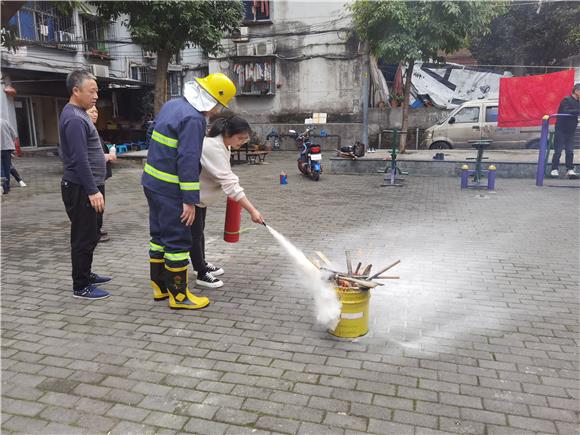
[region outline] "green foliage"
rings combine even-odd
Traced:
[[[426,61],[439,59],[439,52],[449,53],[466,46],[470,36],[486,32],[492,19],[504,9],[501,3],[478,0],[479,1],[399,1],[381,0],[377,1],[357,0],[351,6],[356,32],[361,38],[369,43],[370,50],[377,56],[394,63],[402,61],[421,60]]]
[[[475,38],[471,41],[470,50],[476,59],[482,64],[493,64],[510,65],[516,62],[528,65],[554,65],[558,64],[567,57],[580,53],[580,3],[576,1],[564,2],[543,2],[538,14],[538,4],[521,4],[516,2],[512,4],[507,13],[494,19],[491,24],[491,32],[487,35]]]
[[[210,53],[215,53],[221,49],[220,41],[224,32],[231,31],[239,27],[243,17],[243,5],[241,1],[215,1],[206,0],[202,1],[113,1],[91,2],[97,6],[99,16],[108,19],[115,19],[124,14],[128,16],[124,23],[128,27],[133,41],[142,46],[145,50],[152,51],[167,50],[173,54],[189,46],[197,46]]]

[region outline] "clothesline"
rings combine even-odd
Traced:
[[[243,88],[246,82],[257,82],[259,81],[272,82],[272,62],[255,62],[251,63],[236,64],[232,67],[237,77],[237,83],[240,88]]]

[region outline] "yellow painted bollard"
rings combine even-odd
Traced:
[[[334,330],[328,330],[332,335],[343,338],[354,338],[362,336],[368,333],[370,291],[356,288],[340,287],[336,287],[336,291],[342,306],[340,320],[337,326]]]

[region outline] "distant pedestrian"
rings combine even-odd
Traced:
[[[570,178],[577,178],[578,176],[574,169],[574,137],[578,122],[578,117],[580,114],[580,82],[574,85],[571,95],[564,98],[561,102],[558,110],[558,114],[566,114],[571,116],[558,117],[556,121],[554,141],[554,151],[551,168],[550,176],[555,178],[559,177],[559,167],[562,150],[565,150],[565,163],[567,171],[566,175]]]
[[[95,285],[110,281],[112,277],[100,276],[92,272],[93,253],[98,241],[98,226],[97,215],[103,213],[105,208],[104,197],[101,191],[104,185],[106,173],[106,161],[97,130],[86,111],[95,105],[98,98],[98,90],[96,78],[87,71],[77,70],[67,75],[66,84],[70,97],[61,114],[59,123],[60,153],[64,168],[61,186],[62,197],[67,214],[71,222],[71,250],[73,289],[73,297],[92,300],[107,298],[110,294]]]
[[[249,141],[251,130],[250,126],[246,120],[238,116],[218,118],[214,121],[207,135],[204,139],[201,160],[202,170],[200,176],[200,202],[195,205],[195,219],[191,227],[192,245],[190,252],[191,263],[197,273],[196,284],[201,287],[218,288],[223,286],[223,282],[216,277],[224,273],[223,269],[206,261],[204,233],[207,207],[216,203],[222,196],[222,191],[228,197],[239,203],[250,215],[253,222],[263,224],[264,220],[261,214],[246,197],[244,190],[240,185],[238,176],[233,173],[230,161],[232,149],[236,150]]]
[[[0,156],[1,162],[2,190],[3,194],[8,194],[10,190],[10,175],[12,154],[16,148],[15,142],[17,138],[17,133],[7,120],[2,118],[0,122],[1,145],[0,143],[1,152]]]
[[[105,181],[112,176],[112,168],[111,161],[116,161],[116,150],[113,144],[111,150],[106,146],[102,138],[99,135],[99,139],[102,147],[105,154],[106,164],[106,170]],[[99,243],[106,242],[110,240],[107,232],[102,230],[104,213],[97,213],[97,222],[99,238]],[[96,106],[94,106],[86,111],[96,128],[98,117],[98,110]],[[105,185],[103,183],[101,191],[103,195],[103,198],[105,198]]]

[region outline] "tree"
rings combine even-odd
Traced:
[[[92,2],[97,6],[98,14],[105,19],[115,19],[123,15],[127,16],[123,23],[127,26],[134,42],[142,46],[144,50],[157,52],[154,107],[156,114],[167,99],[167,71],[171,56],[178,54],[180,50],[190,46],[197,46],[210,53],[216,53],[222,48],[221,41],[224,33],[239,28],[243,17],[243,5],[241,1],[216,1],[205,0],[201,1],[114,1]]]
[[[471,52],[480,64],[513,65],[557,65],[565,58],[580,53],[580,3],[568,1],[564,2],[546,2],[541,5],[515,2],[510,7],[506,14],[495,18],[491,24],[491,33],[472,38],[469,48]]]
[[[408,119],[409,97],[414,64],[416,60],[428,61],[440,61],[439,52],[449,53],[466,46],[471,35],[485,33],[492,19],[503,10],[501,4],[484,1],[447,1],[437,2],[425,0],[417,1],[399,1],[381,0],[377,1],[357,0],[348,7],[352,10],[355,29],[361,39],[368,42],[370,51],[378,57],[392,63],[402,62],[407,64],[404,90],[402,131],[406,132],[408,127]],[[399,150],[403,153],[406,147],[406,134],[400,137]]]

